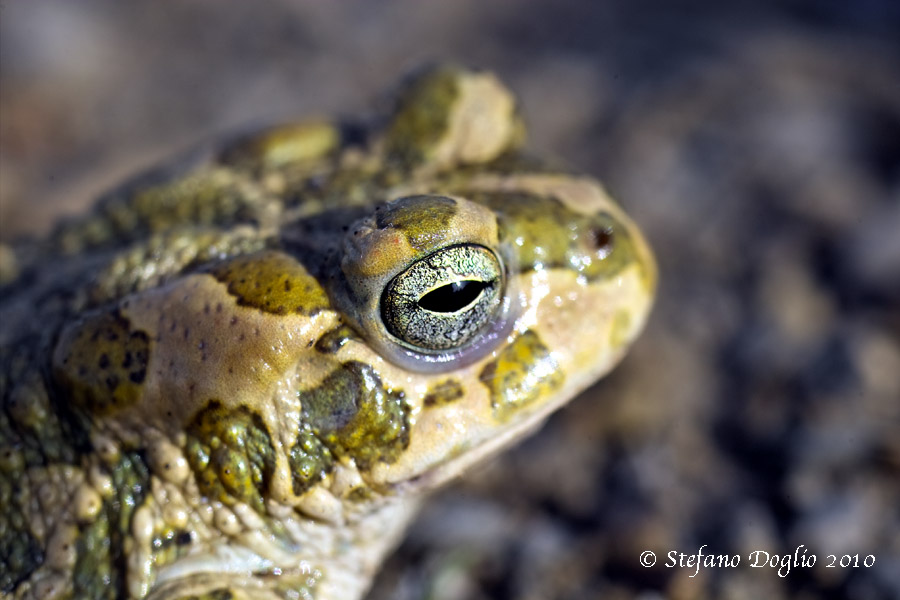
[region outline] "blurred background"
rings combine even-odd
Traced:
[[[530,147],[600,177],[646,232],[658,254],[662,274],[658,303],[646,333],[619,369],[555,416],[538,435],[433,498],[377,581],[370,599],[489,599],[900,598],[900,3],[895,0],[682,1],[557,2],[277,1],[120,2],[115,0],[0,0],[0,241],[46,233],[58,216],[84,210],[94,196],[136,170],[230,128],[302,117],[359,114],[381,106],[397,78],[426,61],[448,59],[494,70],[516,91],[531,130]],[[748,568],[750,551],[789,554],[801,545],[819,561],[779,577],[774,568]],[[704,544],[704,554],[741,554],[740,568],[666,568],[666,552],[693,554]],[[858,567],[827,568],[827,554],[858,556]],[[638,561],[642,550],[657,552],[657,566],[645,568]]]

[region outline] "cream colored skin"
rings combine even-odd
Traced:
[[[512,97],[490,74],[451,71],[457,92],[438,135],[430,137],[418,165],[371,204],[414,194],[438,194],[456,201],[456,213],[419,249],[390,227],[377,230],[363,242],[346,240],[340,284],[330,284],[298,261],[298,278],[320,286],[309,297],[326,298],[316,311],[269,312],[241,301],[224,279],[202,268],[174,273],[103,305],[117,311],[132,331],[142,331],[150,342],[145,376],[122,409],[83,409],[90,414],[89,438],[93,450],[74,465],[27,468],[26,484],[33,488],[27,516],[32,534],[46,550],[46,560],[5,598],[64,598],[71,594],[79,527],[91,523],[115,490],[110,469],[128,448],[141,448],[149,474],[149,490],[127,524],[124,588],[127,598],[179,598],[228,590],[235,599],[307,597],[325,600],[361,598],[384,557],[397,543],[423,494],[500,451],[533,430],[550,413],[609,371],[622,357],[643,326],[653,299],[656,267],[641,234],[594,179],[518,168],[460,171],[465,166],[489,163],[512,147],[521,135]],[[420,257],[455,243],[477,243],[496,251],[509,269],[503,292],[505,324],[480,351],[437,363],[415,363],[384,350],[397,342],[383,329],[376,306],[383,284]],[[361,468],[351,455],[336,456],[332,469],[311,487],[297,494],[289,456],[306,414],[297,394],[319,387],[337,367],[352,361],[373,368],[385,390],[402,391],[408,412],[408,441],[399,452]],[[492,209],[468,197],[484,194],[548,196],[577,215],[610,214],[630,239],[628,261],[611,276],[587,277],[574,265],[515,264],[523,238],[504,240]],[[262,509],[238,498],[211,497],[186,457],[186,430],[214,397],[224,409],[245,410],[259,417],[271,439],[273,467],[264,487]],[[327,152],[340,152],[339,164],[375,166],[390,152],[391,133],[375,140],[371,154],[339,149],[329,127],[309,124],[255,152],[278,164],[299,160],[314,161]],[[287,207],[276,200],[285,183],[279,167],[248,185],[261,198],[255,227],[237,226],[228,235],[270,239],[300,215],[328,207]],[[501,359],[524,335],[540,341],[542,354],[515,355],[526,399],[501,410],[486,377],[506,375]],[[153,544],[164,529],[190,533],[190,541],[175,559],[159,556]],[[67,383],[65,362],[83,325],[64,326],[51,360]],[[322,353],[313,346],[342,323],[357,331],[333,353]],[[463,393],[444,402],[425,402],[437,384],[452,378]],[[371,303],[352,292],[355,281],[373,293]],[[604,261],[604,248],[582,260]],[[559,236],[575,235],[560,222]]]

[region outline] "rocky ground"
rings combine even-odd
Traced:
[[[371,105],[397,76],[427,60],[451,59],[495,70],[518,92],[532,131],[531,145],[599,176],[647,232],[661,260],[660,300],[645,335],[619,370],[554,417],[538,435],[433,499],[377,582],[370,599],[803,598],[900,598],[900,41],[900,4],[887,0],[854,2],[788,1],[477,2],[241,2],[121,3],[114,0],[3,2],[0,14],[0,238],[46,231],[55,215],[78,211],[98,192],[137,168],[215,132],[302,115],[353,113]],[[704,554],[740,555],[740,567],[667,567],[669,551],[693,554],[704,544]],[[789,554],[801,545],[814,567],[750,568],[752,551]],[[657,553],[657,565],[645,568],[638,560],[645,549]],[[859,556],[857,566],[840,567],[842,555]]]

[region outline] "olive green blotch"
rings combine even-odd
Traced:
[[[312,430],[310,423],[304,422],[301,426],[296,442],[289,451],[289,463],[292,475],[292,487],[295,494],[300,495],[325,477],[333,468],[334,460],[331,452]]]
[[[627,227],[606,211],[588,216],[574,211],[552,196],[545,196],[520,192],[462,192],[468,198],[492,209],[497,215],[501,242],[512,245],[518,254],[518,264],[523,271],[539,268],[563,268],[570,269],[592,281],[612,277],[637,262],[634,247]]]
[[[448,379],[439,382],[429,389],[423,400],[424,406],[428,407],[445,405],[461,398],[464,396],[464,391],[460,382],[454,379]]]
[[[562,385],[564,376],[552,354],[535,332],[528,330],[517,337],[514,342],[502,350],[496,360],[485,365],[478,378],[489,390],[495,417],[501,421],[506,420],[518,410],[534,402],[550,395]]]
[[[239,167],[250,168],[254,170],[275,169],[294,164],[311,162],[334,153],[340,146],[340,133],[337,127],[328,122],[303,122],[278,126],[264,130],[238,140],[223,150],[220,156],[223,163]]]
[[[451,198],[435,195],[418,195],[401,198],[377,209],[376,214],[376,224],[379,229],[391,228],[402,232],[406,237],[411,247],[417,250],[431,249],[444,238],[453,218],[458,213],[457,202]]]
[[[242,406],[232,409],[224,407],[219,400],[211,400],[204,409],[199,412],[187,429],[186,455],[189,463],[196,474],[200,491],[208,497],[225,503],[244,502],[260,512],[264,509],[264,498],[275,467],[275,454],[270,435],[261,417],[247,408]]]
[[[295,313],[311,315],[329,307],[328,298],[319,282],[295,259],[281,252],[266,250],[257,253],[236,257],[225,261],[211,268],[210,273],[228,287],[228,292],[237,298],[238,304],[253,307],[266,312],[281,315]]]
[[[420,74],[411,80],[400,94],[397,107],[386,135],[386,148],[389,160],[397,161],[404,164],[414,165],[428,160],[448,131],[453,108],[460,94],[459,84],[461,72],[452,67],[443,67]]]
[[[54,357],[54,373],[62,389],[68,389],[72,403],[96,415],[107,415],[132,405],[139,399],[144,381],[150,352],[149,339],[145,332],[131,329],[130,322],[116,311],[91,314],[64,331],[58,343]]]
[[[410,408],[402,392],[385,389],[376,371],[367,364],[352,361],[343,364],[324,379],[318,387],[298,393],[303,410],[303,418],[317,438],[337,457],[347,456],[353,458],[360,469],[367,469],[377,462],[393,463],[409,444],[409,416]]]
[[[131,523],[135,510],[140,507],[149,491],[149,471],[142,457],[137,453],[123,453],[111,472],[113,495],[104,499],[102,508],[94,520],[82,528],[76,542],[77,555],[73,575],[74,597],[110,600],[127,596],[125,573],[127,554],[131,549]]]

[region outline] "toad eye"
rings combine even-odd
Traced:
[[[392,279],[386,286],[381,298],[381,317],[388,332],[406,346],[419,351],[439,351],[457,348],[472,340],[501,309],[504,278],[502,265],[495,254],[483,246],[465,244],[443,248],[417,261]]]

